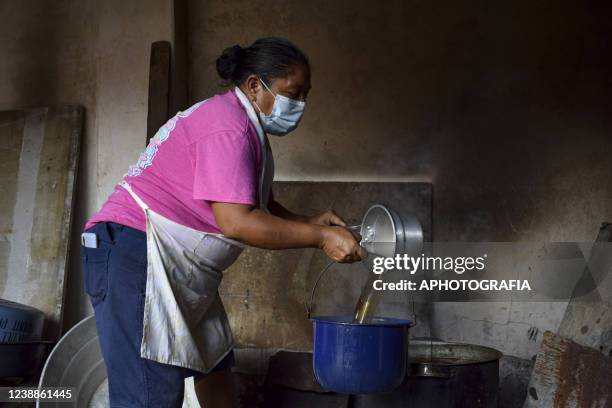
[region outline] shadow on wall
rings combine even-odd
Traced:
[[[585,3],[546,0],[541,2],[435,2],[391,0],[375,4],[364,0],[312,1],[198,1],[189,0],[190,94],[193,103],[222,90],[213,63],[224,48],[239,43],[245,47],[259,37],[274,35],[287,37],[305,50],[312,62],[312,88],[302,125],[292,136],[271,141],[275,157],[277,179],[287,181],[422,181],[434,184],[433,238],[437,241],[513,241],[536,242],[564,241],[593,242],[602,221],[612,221],[612,122],[611,118],[612,31],[609,27],[612,3],[601,1]],[[527,304],[513,305],[515,312],[510,316],[511,307],[505,304],[491,311],[491,304],[459,304],[434,314],[432,321],[463,328],[450,334],[467,342],[492,345],[519,357],[504,365],[501,379],[507,393],[523,396],[511,387],[523,390],[530,370],[529,360],[541,338],[536,333],[556,329],[564,313],[566,302],[529,308]],[[496,315],[512,317],[512,324],[491,322]],[[525,269],[529,266],[511,260],[505,266]]]
[[[309,54],[313,65],[313,87],[303,125],[289,138],[273,140],[279,180],[398,180],[433,181],[435,187],[434,236],[437,240],[509,241],[518,240],[592,240],[601,221],[612,214],[605,191],[610,183],[609,157],[612,152],[610,109],[609,73],[612,68],[611,33],[606,24],[612,7],[607,3],[585,5],[570,2],[440,3],[389,1],[375,7],[364,1],[308,2],[190,2],[190,93],[194,102],[221,90],[213,63],[224,47],[239,43],[246,46],[260,36],[276,35],[289,37]]]
[[[54,3],[34,2],[28,7],[18,2],[5,2],[2,7],[2,13],[6,18],[0,30],[4,39],[1,46],[5,59],[0,65],[3,70],[0,109],[26,108],[57,105],[64,103],[83,103],[72,94],[86,94],[78,87],[85,88],[78,83],[89,83],[88,78],[90,67],[88,63],[90,44],[86,47],[82,38],[88,30],[87,22],[88,18],[84,16],[82,3],[74,1],[52,2]]]

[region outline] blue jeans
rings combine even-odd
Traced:
[[[94,308],[96,324],[100,345],[107,370],[109,386],[109,395],[111,407],[181,407],[184,393],[184,378],[194,376],[196,381],[205,374],[181,367],[163,364],[139,357],[142,337],[147,262],[146,233],[115,223],[100,222],[86,231],[98,235],[98,248],[80,247],[84,268],[84,286]],[[231,368],[234,364],[233,350],[212,371],[216,371]]]

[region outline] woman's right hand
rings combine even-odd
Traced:
[[[350,231],[343,227],[337,226],[323,227],[322,239],[320,247],[326,254],[330,258],[335,262],[344,263],[350,263],[359,261],[366,257],[366,251],[359,245],[360,235]]]

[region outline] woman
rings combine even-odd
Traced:
[[[358,262],[363,255],[357,236],[346,229],[343,220],[331,210],[309,217],[292,213],[274,200],[271,190],[273,163],[267,134],[283,136],[296,128],[302,116],[310,86],[310,69],[307,57],[286,39],[264,38],[245,48],[236,45],[225,50],[216,62],[218,74],[234,89],[196,104],[172,118],[160,129],[136,164],[132,166],[102,207],[88,222],[82,238],[85,287],[93,305],[100,344],[108,372],[110,401],[113,407],[135,407],[182,406],[184,377],[194,376],[199,401],[208,408],[234,406],[230,373],[234,360],[229,324],[217,291],[222,271],[236,259],[245,245],[269,249],[318,247],[336,262]]]

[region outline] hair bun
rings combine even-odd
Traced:
[[[219,75],[223,80],[232,82],[236,80],[239,73],[244,53],[244,49],[239,45],[235,45],[225,49],[216,61],[216,68]]]

